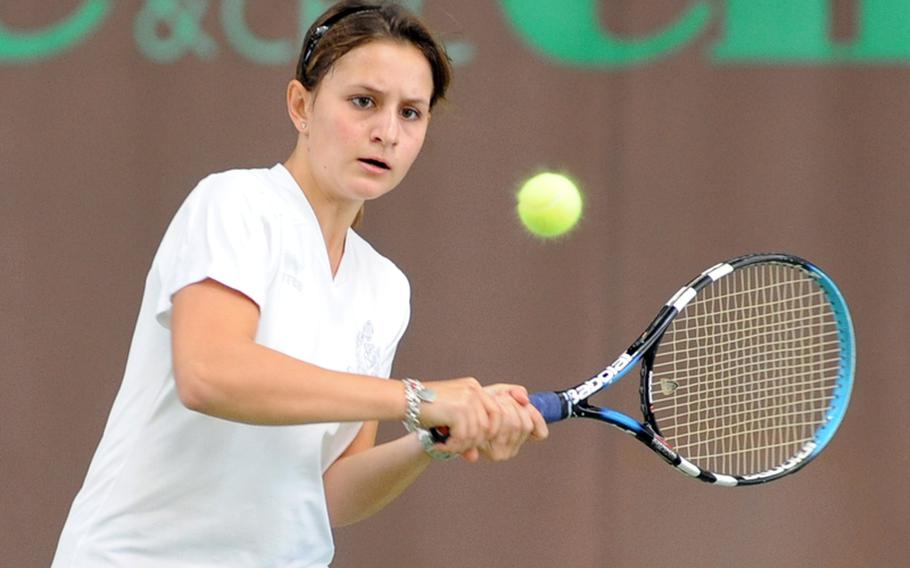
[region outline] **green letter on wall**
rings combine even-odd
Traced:
[[[53,56],[71,47],[89,35],[105,19],[110,7],[110,0],[86,0],[76,11],[65,20],[39,31],[29,32],[12,32],[0,21],[0,62],[29,62]]]
[[[702,1],[693,6],[672,25],[656,35],[641,39],[619,39],[600,26],[598,16],[598,0],[501,0],[501,4],[508,18],[524,40],[541,53],[567,65],[589,67],[622,67],[648,62],[684,46],[702,31],[710,19],[710,7],[708,1]]]
[[[727,0],[725,24],[722,40],[714,47],[714,59],[724,62],[743,61],[791,62],[824,61],[830,59],[836,54],[828,32],[831,20],[829,0],[763,0],[759,2],[752,0]]]
[[[893,62],[910,60],[910,3],[906,0],[861,0],[856,3],[857,38],[853,43],[835,43],[831,36],[832,13],[830,0],[762,0],[727,0],[724,35],[714,49],[714,59],[721,62],[810,63],[868,62]]]
[[[905,0],[862,0],[858,22],[858,36],[856,42],[847,48],[846,55],[850,60],[865,62],[908,62],[910,58],[910,3]]]

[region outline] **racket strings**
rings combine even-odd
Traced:
[[[766,312],[750,317],[741,317],[719,323],[728,324],[725,330],[718,332],[712,329],[710,333],[716,338],[716,342],[707,347],[717,348],[726,345],[740,345],[746,341],[768,338],[768,331],[780,332],[780,320],[768,320]],[[795,316],[800,315],[802,320],[808,319],[813,315],[823,319],[826,314],[824,310],[829,309],[822,291],[819,289],[798,298],[787,298],[789,303],[805,300],[814,302],[808,306],[785,307],[776,302],[752,305],[750,309],[754,312],[773,309],[779,318],[786,315]],[[677,337],[664,338],[661,342],[661,348],[676,346],[678,342],[686,345],[688,351],[694,338],[691,334],[683,334]],[[706,310],[712,310],[714,306],[705,306],[710,299],[695,300],[687,307],[687,313],[695,312],[701,307]],[[789,332],[796,334],[802,334],[818,337],[817,330],[793,326]],[[837,329],[833,325],[828,328],[830,334],[836,335]],[[696,325],[701,325],[695,318],[690,318],[690,324],[695,320]],[[814,314],[807,311],[814,308],[819,311]],[[678,329],[679,322],[675,322],[674,329]],[[720,327],[716,321],[712,321],[715,327]],[[727,339],[728,337],[735,339],[735,343]],[[728,305],[731,298],[726,298]],[[827,322],[833,324],[833,319]],[[754,322],[761,322],[757,326]]]
[[[717,404],[721,398],[729,396],[750,397],[756,401],[763,400],[755,397],[763,395],[770,396],[765,390],[780,381],[796,381],[794,389],[801,385],[823,382],[825,388],[830,388],[836,380],[838,360],[827,360],[822,363],[823,368],[833,372],[818,375],[818,362],[803,364],[793,363],[792,359],[776,358],[766,364],[777,364],[780,374],[773,376],[767,376],[764,365],[743,363],[751,369],[729,367],[725,364],[719,365],[715,377],[705,377],[696,369],[690,367],[673,374],[673,379],[661,379],[657,385],[664,394],[673,394],[676,402],[672,407],[666,406],[657,406],[651,411],[657,413],[670,410],[681,411],[680,402],[697,408],[708,404]],[[723,387],[728,387],[731,377],[750,379],[749,389],[744,387],[733,393],[726,392]],[[818,380],[811,381],[804,378],[806,373],[818,376]],[[837,354],[838,350],[829,349],[822,353]]]
[[[778,443],[772,442],[764,446],[755,446],[738,450],[715,454],[705,454],[701,455],[687,456],[687,459],[693,462],[703,462],[707,460],[714,460],[733,457],[732,456],[749,458],[748,454],[758,451],[772,451],[777,449]],[[811,424],[807,422],[806,426],[810,426]]]
[[[723,365],[731,365],[735,363],[739,365],[763,365],[781,363],[793,361],[795,353],[800,353],[804,351],[804,347],[784,347],[779,350],[778,357],[761,360],[756,359],[754,363],[747,361],[732,361],[729,355],[734,355],[736,351],[723,352],[713,354],[723,358],[718,370],[724,370]],[[653,366],[654,370],[677,365],[681,370],[681,378],[687,378],[686,372],[687,368],[700,375],[701,371],[693,365],[702,362],[702,353],[687,353],[686,356],[671,362],[662,362]],[[812,354],[818,357],[822,357],[824,362],[833,362],[829,355],[840,353],[840,341],[837,339],[828,341],[819,341],[817,346],[825,349]],[[818,338],[834,337],[838,335],[836,331],[825,334],[820,334]],[[791,365],[791,368],[799,367],[801,368],[816,362],[811,361],[804,363]]]
[[[757,390],[758,394],[746,393],[739,393],[731,395],[731,397],[739,397],[739,400],[763,406],[766,410],[781,409],[789,408],[793,403],[780,404],[776,393]],[[696,397],[683,400],[686,405],[699,409],[705,407],[721,408],[722,413],[714,416],[714,420],[723,420],[729,418],[736,418],[742,416],[742,410],[735,406],[729,407],[717,407],[717,397],[708,397],[700,398]],[[799,383],[801,387],[806,387],[799,390],[794,389],[791,394],[795,396],[809,396],[818,392],[831,393],[832,379],[825,378],[814,381],[807,381]],[[677,420],[671,427],[678,429],[695,427],[701,423],[698,412],[691,412],[687,414],[680,414],[676,416]],[[673,410],[665,407],[653,410],[656,415]],[[689,421],[683,422],[678,419],[686,416],[691,417]],[[807,404],[811,399],[804,399],[800,401]],[[826,400],[832,398],[827,395]],[[690,434],[698,433],[690,431]]]
[[[746,412],[742,411],[728,413],[718,417],[718,420],[737,420],[742,429],[746,429],[764,426],[768,419],[786,415],[791,416],[792,405],[770,404],[765,407],[769,411],[780,411],[778,415],[773,414],[766,416],[756,417],[752,411]],[[803,402],[816,410],[823,411],[834,397],[829,395],[823,395],[812,398],[806,398]],[[696,438],[714,430],[701,422],[694,421],[682,426],[689,428],[688,435]],[[724,435],[715,436],[712,441],[716,441],[743,434],[743,430],[738,431],[731,431]],[[696,447],[696,444],[685,444],[675,447],[679,451]],[[686,452],[687,457],[691,452]],[[813,391],[805,391],[805,394]]]
[[[767,338],[769,332],[777,333],[779,324],[775,322],[760,326],[753,327],[748,330],[748,334],[734,329],[721,330],[720,332],[715,332],[717,336],[718,344],[715,348],[727,346],[732,346],[739,350],[743,348],[743,344],[748,345],[751,340],[753,342],[758,340]],[[826,336],[831,337],[837,337],[837,328],[830,328],[826,331],[813,330],[811,333],[811,338],[815,339]],[[691,338],[679,339],[675,338],[669,340],[665,345],[662,340],[661,345],[664,348],[675,346],[679,343],[684,344],[688,350],[691,343]],[[736,343],[730,343],[724,342],[725,336],[736,336]],[[797,334],[801,330],[794,330],[790,333]],[[739,325],[745,325],[744,321]],[[819,314],[820,318],[824,314]]]
[[[812,277],[797,267],[767,264],[737,270],[704,289],[674,320],[661,342],[651,371],[652,411],[662,435],[694,464],[709,471],[738,475],[768,471],[798,453],[813,437],[817,427],[824,423],[839,373],[840,349],[837,326],[826,296]]]

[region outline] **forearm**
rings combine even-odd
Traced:
[[[433,460],[424,452],[414,434],[338,459],[324,474],[325,492],[332,526],[345,526],[362,520],[378,512],[390,503],[418,478]]]
[[[272,425],[331,422],[402,419],[405,407],[403,388],[400,382],[331,371],[299,360],[250,341],[231,344],[212,343],[206,347],[208,351],[181,358],[180,347],[175,345],[175,372],[181,399],[188,408],[210,415],[241,422]]]
[[[241,422],[278,425],[325,422],[402,420],[407,404],[402,382],[327,370],[257,344],[255,339],[259,322],[259,307],[247,297],[212,280],[205,280],[182,289],[174,296],[171,323],[173,367],[179,397],[185,406],[205,414]],[[421,405],[421,421],[424,426],[446,425],[451,429],[448,450],[458,453],[474,451],[496,428],[500,411],[497,404],[472,377],[431,383],[437,397],[432,405]]]

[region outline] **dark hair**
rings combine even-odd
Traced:
[[[305,36],[297,66],[296,77],[308,91],[314,91],[328,71],[338,59],[353,49],[374,40],[391,39],[410,43],[422,52],[430,65],[433,79],[433,90],[430,101],[431,108],[444,97],[451,80],[451,62],[442,44],[435,39],[425,25],[413,14],[398,4],[363,0],[342,0],[327,10],[312,24]]]

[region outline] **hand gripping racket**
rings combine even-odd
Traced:
[[[681,288],[661,309],[646,330],[616,360],[592,378],[567,390],[533,393],[530,399],[548,423],[576,417],[604,421],[634,436],[684,474],[721,487],[764,483],[797,471],[826,448],[843,418],[851,394],[855,362],[855,341],[849,310],[836,285],[824,272],[804,259],[784,254],[754,254],[713,266]],[[642,422],[614,410],[591,405],[589,398],[624,376],[640,360]]]

